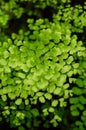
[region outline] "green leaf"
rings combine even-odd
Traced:
[[[62,90],[61,88],[57,87],[54,91],[55,96],[56,95],[60,95],[60,94]]]
[[[8,66],[7,65],[7,61],[5,59],[1,58],[0,59],[0,65]]]
[[[25,74],[20,72],[19,73],[18,71],[17,76],[23,79],[25,78]]]
[[[73,56],[70,56],[67,60],[67,64],[71,64],[71,63],[73,60]]]
[[[52,102],[52,106],[55,107],[58,105],[58,100],[53,100]]]
[[[82,126],[82,122],[81,121],[77,121],[75,122],[76,126]]]
[[[79,98],[80,103],[82,104],[86,104],[86,98],[85,97],[81,95]]]
[[[16,116],[18,118],[21,120],[23,120],[25,116],[25,114],[23,112],[17,111]]]
[[[22,99],[20,98],[16,100],[15,103],[16,105],[20,105],[22,103]]]
[[[5,53],[3,54],[5,59],[9,57],[9,52],[7,50],[3,52]]]
[[[52,78],[53,76],[53,74],[48,72],[48,73],[45,74],[45,79],[48,80]]]
[[[7,115],[5,116],[10,115],[10,111],[8,109],[2,112],[4,114],[2,115]]]
[[[15,110],[16,110],[16,106],[10,106],[10,109]]]
[[[47,108],[44,108],[43,111],[44,116],[47,116],[49,113]]]
[[[70,110],[73,111],[77,109],[77,107],[75,103],[74,105],[72,105],[70,106]]]
[[[36,20],[36,24],[35,22],[36,26],[42,25],[40,24],[43,24],[44,20],[40,18],[41,19]]]
[[[59,122],[62,121],[61,117],[59,115],[55,115],[54,118],[56,120]]]
[[[22,126],[19,126],[18,130],[24,130],[26,129]]]
[[[39,116],[39,112],[38,109],[35,108],[31,110],[31,112],[35,118],[36,117]]]
[[[67,106],[67,102],[63,100],[65,99],[63,98],[61,98],[59,99],[60,103],[60,107],[66,107]]]
[[[24,110],[25,106],[24,102],[23,102],[19,105],[19,109]]]
[[[73,87],[72,92],[73,90],[73,93],[77,95],[81,95],[83,92],[83,90],[77,87]]]
[[[8,93],[8,96],[11,100],[15,99],[16,96],[15,93]]]
[[[7,87],[4,87],[2,91],[3,94],[7,94]]]
[[[60,75],[59,79],[57,81],[57,86],[58,86],[62,87],[63,85],[66,81],[66,76],[67,75],[63,74],[61,75]]]
[[[72,77],[72,76],[74,72],[71,70],[67,73],[68,77]]]
[[[0,118],[0,122],[2,122],[3,118],[1,116]]]
[[[25,101],[25,105],[29,105],[29,100],[27,98]]]
[[[79,67],[79,63],[74,63],[73,66],[75,69]]]
[[[72,116],[79,116],[79,114],[80,114],[78,110],[77,109],[72,111],[71,112]]]
[[[36,95],[38,97],[42,96],[43,94],[43,92],[37,92]]]
[[[49,112],[53,113],[55,111],[53,107],[50,107],[49,110]]]
[[[37,87],[40,89],[45,89],[46,87],[47,85],[48,87],[48,81],[44,79],[40,79],[42,80],[39,82],[37,82]]]
[[[83,87],[84,83],[83,85],[83,80],[79,78],[76,79],[76,83],[79,87]]]
[[[63,67],[61,72],[64,73],[69,72],[69,71],[71,68],[71,66],[69,65],[67,65]]]
[[[36,86],[32,86],[32,90],[33,92],[37,92],[38,90],[38,88]]]
[[[83,116],[86,116],[86,110],[83,111]]]
[[[71,99],[70,97],[70,103],[73,104],[77,104],[79,101],[80,100],[76,97],[72,97]]]
[[[50,54],[54,57],[61,55],[61,51],[60,48],[53,47],[55,48],[51,49]]]
[[[7,66],[6,65],[5,72],[6,73],[11,73],[11,68]]]
[[[47,93],[44,95],[46,99],[50,100],[52,97],[53,96],[49,93]]]
[[[54,33],[52,35],[54,42],[57,43],[60,41],[61,37],[61,32],[57,31],[54,31]]]
[[[23,90],[22,91],[20,97],[26,99],[28,95],[27,91]]]
[[[75,105],[77,106],[76,107],[80,110],[84,110],[84,105],[80,103],[79,103]]]
[[[63,87],[64,89],[68,89],[69,88],[69,84],[67,83],[68,84],[64,84]]]
[[[1,97],[3,101],[6,101],[7,100],[7,96],[6,95],[2,95]]]
[[[48,86],[47,90],[49,93],[53,93],[56,87],[54,83],[52,83]]]
[[[40,98],[39,96],[39,100],[41,103],[45,103],[45,99],[42,95]]]
[[[53,124],[54,127],[57,127],[58,126],[58,122],[54,119],[53,119],[49,121],[51,122],[49,123]]]

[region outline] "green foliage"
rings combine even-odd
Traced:
[[[10,125],[10,127],[14,127],[19,130],[31,129],[32,130],[41,128],[41,126],[44,128],[57,127],[55,128],[74,130],[85,130],[86,126],[86,109],[85,111],[86,103],[86,48],[84,28],[86,27],[86,2],[83,6],[79,5],[72,6],[71,0],[45,0],[47,1],[41,0],[39,2],[36,0],[7,0],[9,1],[2,0],[0,3],[0,122],[3,122],[4,118]]]

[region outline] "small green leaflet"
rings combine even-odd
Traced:
[[[36,21],[35,25],[38,26],[42,25],[44,21],[44,20],[40,18],[37,20]]]
[[[67,83],[63,85],[64,90],[65,89],[69,88],[69,84]]]
[[[45,103],[45,99],[44,96],[40,96],[42,97],[39,97],[39,101],[42,103]]]
[[[54,76],[53,75],[52,73],[46,73],[45,75],[45,79],[49,80],[50,79]]]
[[[83,92],[83,90],[77,87],[73,87],[72,92],[73,90],[73,93],[77,95],[81,95]]]
[[[44,95],[46,99],[50,100],[52,97],[53,96],[49,93],[47,93]]]
[[[24,72],[28,72],[29,70],[28,66],[26,65],[28,64],[24,64],[22,63],[21,62],[20,67]]]
[[[71,63],[73,60],[73,56],[70,56],[67,60],[67,64],[71,64]]]
[[[3,54],[5,59],[9,57],[9,52],[7,50],[3,52],[5,53]]]
[[[67,102],[63,101],[66,99],[62,98],[61,98],[59,99],[60,103],[60,107],[65,107],[67,104]]]
[[[54,83],[52,83],[48,86],[47,90],[49,93],[53,93],[56,87]]]
[[[24,130],[26,129],[22,126],[19,126],[18,130]]]
[[[34,85],[33,87],[32,85],[32,90],[33,92],[37,92],[38,90],[38,88]]]
[[[36,95],[38,97],[42,96],[43,94],[43,92],[37,92]]]
[[[28,95],[28,91],[22,89],[22,91],[20,97],[26,99]]]
[[[58,43],[61,38],[61,32],[55,31],[54,32],[52,35],[53,39],[55,43]]]
[[[70,110],[73,111],[77,109],[77,107],[75,103],[74,105],[72,105],[70,106]]]
[[[81,104],[86,104],[86,97],[81,95],[80,97],[79,95],[79,100]]]
[[[40,114],[39,113],[38,109],[34,108],[31,110],[31,112],[35,118],[36,117]]]
[[[8,116],[6,115],[10,115],[10,111],[9,110],[5,110],[5,112],[4,110],[2,114]]]
[[[71,99],[70,97],[70,103],[73,104],[77,104],[79,101],[80,100],[76,97],[72,97]]]
[[[11,72],[11,68],[7,66],[5,68],[5,73],[10,73]]]
[[[75,69],[79,67],[79,63],[73,63],[73,66]]]
[[[44,79],[40,79],[42,80],[39,82],[37,82],[37,87],[40,89],[45,89],[46,87],[47,85],[48,87],[48,81]]]
[[[71,77],[73,75],[73,71],[71,70],[67,73],[68,77]]]
[[[78,110],[77,109],[72,111],[71,110],[71,114],[74,116],[79,116],[79,114],[80,114]]]
[[[82,111],[83,109],[84,111],[84,105],[80,103],[78,103],[76,104],[76,108],[77,108]]]
[[[6,59],[0,58],[0,65],[7,66],[7,62]]]
[[[61,117],[60,116],[56,114],[54,117],[54,119],[60,122],[61,121],[62,121]]]
[[[20,119],[24,119],[25,115],[23,112],[17,111],[16,116],[17,117]]]
[[[7,94],[7,87],[4,87],[2,91],[3,94]]]
[[[86,110],[83,111],[83,116],[86,116]]]
[[[63,74],[59,76],[61,77],[58,78],[57,85],[59,86],[63,86],[63,85],[66,81],[66,76],[67,75]]]
[[[47,108],[45,108],[41,111],[43,111],[44,116],[47,116],[49,113]]]
[[[54,107],[56,107],[58,103],[58,100],[53,100],[51,105]]]
[[[63,67],[61,71],[63,73],[67,73],[71,68],[71,66],[69,65],[67,65]]]
[[[15,110],[16,110],[16,106],[10,106],[10,109]]]
[[[15,99],[16,96],[15,93],[8,93],[8,96],[11,100]]]
[[[53,47],[55,48],[52,48],[50,52],[51,56],[55,57],[61,55],[61,50],[59,48]]]
[[[82,121],[76,121],[75,124],[77,126],[82,126]]]
[[[29,105],[29,99],[26,99],[25,101],[25,105]]]
[[[7,96],[6,95],[2,95],[1,97],[3,101],[6,101],[7,100]]]
[[[76,79],[76,83],[79,87],[83,87],[84,83],[83,85],[83,80],[79,78]]]
[[[18,71],[17,76],[23,79],[25,78],[25,74],[20,72],[19,73]]]
[[[58,122],[54,119],[53,119],[49,121],[51,122],[49,123],[53,124],[54,127],[57,127],[58,126]]]
[[[1,116],[0,118],[0,122],[2,122],[3,118]]]
[[[50,107],[49,110],[49,112],[53,113],[55,111],[53,107]]]
[[[54,94],[56,95],[60,95],[62,89],[58,87],[54,90]]]
[[[22,99],[20,98],[18,98],[15,102],[16,105],[20,105],[22,103]]]

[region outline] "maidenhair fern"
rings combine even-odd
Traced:
[[[86,4],[82,5],[76,5],[73,7],[70,0],[63,0],[59,1],[55,0],[54,1],[48,0],[46,2],[42,0],[38,3],[37,0],[19,0],[12,0],[6,1],[2,0],[0,3],[1,7],[0,8],[0,112],[0,122],[3,122],[4,118],[10,125],[10,127],[14,127],[19,130],[31,129],[32,130],[41,128],[41,126],[44,128],[57,127],[55,128],[74,130],[85,130],[86,126],[86,112],[85,108],[86,102],[86,58],[86,48],[85,43],[83,43],[82,37],[80,40],[79,34],[84,35],[84,29],[86,26]],[[43,15],[48,7],[52,13],[52,17]],[[14,23],[13,25],[12,20]]]

